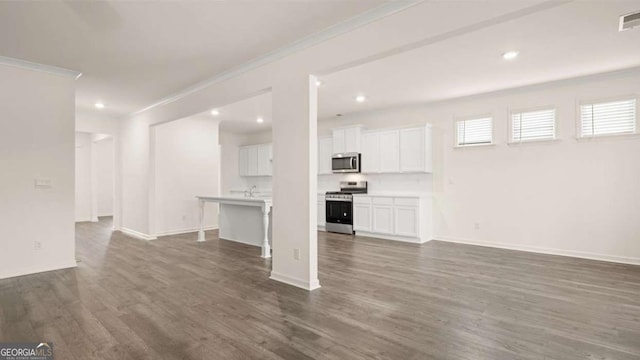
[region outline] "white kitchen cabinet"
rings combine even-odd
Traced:
[[[264,144],[257,147],[257,175],[262,176],[272,176],[272,144]]]
[[[400,132],[400,172],[432,172],[432,161],[431,126],[420,126],[420,127],[401,129]]]
[[[361,149],[362,163],[362,173],[407,173],[432,172],[431,128],[428,124],[423,126],[391,130],[385,130],[367,131],[362,136],[362,145]]]
[[[333,142],[332,146],[333,150],[333,154],[341,153],[345,153],[360,152],[360,144],[361,140],[362,126],[353,126],[349,127],[334,129],[332,131],[332,138]]]
[[[346,139],[346,133],[345,129],[335,129],[337,130],[333,130],[332,143],[333,154],[341,153],[345,153],[346,151],[345,141]]]
[[[400,132],[401,141],[400,152],[400,169],[404,172],[413,172],[424,171],[425,155],[424,127],[418,128],[402,129]]]
[[[376,233],[387,234],[393,234],[393,206],[377,205],[373,205],[372,208],[373,217],[372,228],[372,232]]]
[[[263,144],[259,145],[242,146],[239,148],[238,160],[239,176],[272,176],[272,144]]]
[[[333,152],[333,142],[332,137],[321,137],[318,141],[318,174],[332,174],[331,160]]]
[[[242,176],[247,176],[248,170],[248,148],[246,147],[240,147],[239,149],[238,162],[238,167],[239,175]]]
[[[361,127],[353,127],[345,129],[345,152],[350,153],[359,153],[361,146]]]
[[[399,206],[395,205],[394,208],[394,225],[395,235],[411,237],[418,237],[420,224],[419,223],[419,208],[410,206]]]
[[[247,176],[257,176],[258,174],[258,147],[256,146],[250,146],[248,147],[247,148]]]
[[[376,233],[387,234],[393,234],[393,198],[387,197],[372,197],[372,232]]]
[[[371,203],[370,198],[362,198],[354,197],[353,208],[353,226],[355,231],[372,232],[372,207]]]
[[[379,171],[383,173],[391,173],[398,172],[400,168],[399,132],[397,130],[393,131],[385,131],[380,133],[380,162]]]
[[[362,138],[361,171],[363,173],[376,173],[380,171],[380,132],[371,132],[363,134]]]
[[[365,194],[354,196],[353,208],[354,230],[364,233],[366,236],[417,243],[423,243],[432,239],[432,202],[430,196],[373,196]]]

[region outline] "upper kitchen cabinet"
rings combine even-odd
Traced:
[[[359,153],[361,150],[361,140],[362,126],[358,125],[359,126],[355,126],[333,129],[332,143],[333,154],[342,153]]]
[[[391,130],[389,131],[376,131],[366,132],[362,137],[362,173],[390,173],[399,172],[400,167],[399,148],[399,130]]]
[[[362,135],[361,173],[376,173],[380,172],[380,132],[367,132]]]
[[[431,159],[432,155],[431,142],[431,129],[429,125],[424,126],[405,128],[394,130],[378,130],[365,132],[362,136],[362,173],[408,173],[431,172]]]
[[[332,174],[331,161],[332,156],[333,152],[333,140],[331,136],[321,137],[318,140],[318,174],[322,175],[327,174]]]
[[[265,144],[263,145],[258,145],[257,158],[258,159],[257,164],[257,175],[262,176],[272,176],[272,144]]]
[[[263,144],[261,145],[241,146],[239,149],[238,164],[240,176],[272,176],[272,144]]]
[[[418,127],[401,129],[400,132],[400,172],[432,172],[432,133],[430,124]]]

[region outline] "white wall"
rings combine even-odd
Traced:
[[[0,167],[2,171],[0,182],[0,226],[2,233],[0,240],[0,278],[15,276],[75,266],[74,203],[74,125],[75,86],[73,77],[57,75],[9,66],[0,65],[0,139]],[[53,187],[45,189],[34,187],[36,178],[50,179]]]
[[[93,221],[92,210],[92,147],[91,134],[87,133],[76,133],[75,138],[75,222]]]
[[[98,216],[112,216],[114,212],[114,144],[113,139],[110,135],[76,132],[75,171],[75,216],[76,222],[93,221],[98,221]]]
[[[98,141],[94,142],[94,156],[93,163],[96,168],[95,173],[96,185],[95,185],[97,205],[97,216],[113,216],[114,212],[114,142],[112,136]]]
[[[153,235],[163,235],[197,231],[199,223],[199,209],[196,195],[210,195],[214,196],[219,194],[219,160],[220,154],[218,142],[218,123],[209,118],[189,118],[171,122],[153,127],[153,149],[155,181],[155,214]],[[210,228],[216,228],[218,224],[218,209],[216,204],[209,203],[205,212],[205,227]]]
[[[582,99],[595,99],[640,93],[640,71],[633,70],[518,89],[423,106],[406,107],[342,117],[338,120],[321,120],[319,132],[340,125],[363,123],[371,129],[428,122],[434,125],[436,153],[434,176],[436,238],[440,239],[619,261],[640,263],[640,185],[640,137],[636,136],[583,141],[576,141],[577,102]],[[557,129],[560,141],[507,146],[508,110],[553,105],[557,111]],[[454,117],[493,113],[495,146],[461,149],[454,149]]]
[[[283,85],[297,75],[302,83],[308,81],[308,74],[325,74],[366,62],[410,48],[429,39],[446,34],[461,33],[453,30],[464,30],[465,25],[471,22],[479,24],[505,14],[504,20],[520,16],[515,12],[531,4],[517,2],[501,3],[499,7],[490,7],[483,3],[466,12],[461,16],[433,18],[433,2],[423,2],[411,7],[411,11],[395,11],[383,14],[390,16],[379,18],[372,14],[372,19],[363,19],[352,27],[333,28],[323,42],[307,47],[298,43],[294,51],[266,56],[192,87],[183,93],[166,99],[153,106],[136,113],[121,123],[119,155],[122,171],[118,178],[121,185],[122,226],[141,234],[148,233],[152,226],[150,219],[153,209],[149,191],[151,183],[149,172],[151,166],[149,154],[150,144],[150,125],[176,120],[226,105]],[[307,167],[280,167],[277,161],[283,161],[278,149],[288,141],[312,141],[308,134],[316,132],[315,118],[310,125],[306,122],[310,112],[302,113],[302,107],[309,107],[309,93],[305,87],[304,98],[293,96],[273,97],[274,129],[278,127],[277,121],[287,125],[290,119],[279,118],[278,110],[295,109],[300,112],[294,115],[289,111],[287,115],[297,116],[306,126],[301,128],[294,123],[290,131],[274,132],[274,203],[283,208],[302,208],[300,212],[290,214],[290,218],[274,216],[274,238],[281,237],[290,245],[296,244],[305,250],[298,261],[291,256],[274,257],[273,264],[293,278],[309,277],[314,274],[317,258],[313,252],[316,221],[312,216],[317,210],[316,198],[297,197],[299,187],[293,197],[288,189],[291,179],[304,179],[304,185],[314,194],[317,190],[317,179],[310,180]],[[316,145],[297,148],[299,158],[315,164]],[[448,10],[460,14],[458,5]],[[281,232],[275,229],[286,226],[290,230]],[[426,19],[430,19],[430,26],[424,26]],[[290,255],[288,246],[282,250]],[[278,176],[277,168],[284,172]]]

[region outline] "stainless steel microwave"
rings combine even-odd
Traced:
[[[360,165],[361,161],[361,153],[342,153],[340,154],[334,154],[332,157],[332,173],[360,173],[361,171]]]

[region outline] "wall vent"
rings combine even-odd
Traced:
[[[640,11],[620,16],[619,29],[619,31],[624,31],[635,27],[640,26]]]

